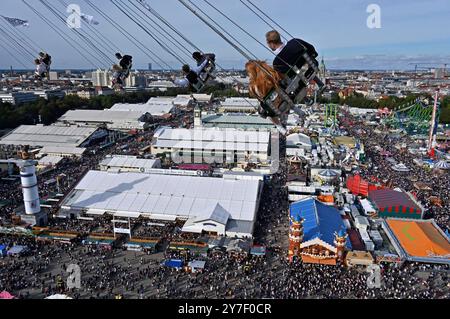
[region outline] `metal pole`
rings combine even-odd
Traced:
[[[433,147],[434,148],[436,140],[436,137],[434,133],[436,122],[437,105],[439,96],[439,89],[440,88],[436,89],[435,98],[432,116],[431,119],[430,133],[429,138],[429,151],[432,151]]]

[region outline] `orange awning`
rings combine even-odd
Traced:
[[[446,237],[444,237],[432,223],[428,221],[407,221],[392,219],[388,219],[387,222],[389,226],[405,250],[410,256],[419,257],[423,257],[444,256],[450,254],[450,244]]]

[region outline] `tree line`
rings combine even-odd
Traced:
[[[164,92],[158,92],[144,91],[122,94],[118,94],[103,96],[97,96],[90,99],[83,99],[76,95],[66,95],[63,99],[55,98],[51,98],[48,100],[41,98],[35,101],[16,106],[6,103],[0,103],[0,129],[10,129],[26,124],[31,125],[39,123],[46,125],[54,123],[57,119],[70,110],[77,109],[87,109],[98,110],[110,108],[117,103],[144,103],[152,97],[161,96],[175,96],[179,94],[189,94],[188,89],[171,88]],[[330,99],[320,97],[319,102],[324,103],[345,104],[351,107],[366,108],[385,108],[394,109],[404,104],[415,100],[419,95],[411,95],[404,98],[390,97],[378,101],[366,98],[361,94],[357,93],[345,99],[340,98],[337,93],[333,93]],[[230,86],[219,83],[219,84],[206,87],[203,93],[212,94],[216,97],[232,97],[243,96]],[[440,123],[450,124],[450,96],[446,96],[441,101],[441,112]],[[431,102],[433,98],[429,95]]]
[[[22,105],[13,105],[9,103],[0,103],[0,130],[16,128],[21,125],[33,125],[39,123],[46,125],[52,124],[69,110],[80,109],[84,109],[99,110],[111,108],[115,103],[146,103],[151,97],[162,96],[176,96],[180,94],[190,94],[188,89],[180,88],[170,88],[165,92],[143,91],[122,94],[102,95],[87,99],[80,98],[78,95],[67,95],[63,98],[51,98],[48,100],[41,98],[35,101],[21,104]],[[234,89],[227,85],[219,84],[206,87],[202,93],[210,94],[214,94],[214,97],[234,97],[239,95]]]

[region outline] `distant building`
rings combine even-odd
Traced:
[[[112,89],[108,87],[96,87],[95,90],[96,95],[100,96],[100,95],[104,96],[113,95],[115,94],[115,91]]]
[[[41,91],[34,91],[34,94],[38,96],[39,98],[43,98],[47,100],[50,98],[56,97],[57,98],[64,98],[65,94],[66,95],[64,91],[60,90],[43,90]]]
[[[77,155],[85,150],[84,148],[94,140],[103,136],[102,132],[97,130],[96,128],[92,128],[73,126],[56,126],[58,125],[44,126],[39,124],[37,125],[23,125],[7,134],[0,139],[0,145],[11,146],[19,148],[23,145],[28,145],[35,148],[48,148],[47,153],[49,155],[66,156]],[[57,153],[49,151],[55,147],[59,149]]]
[[[96,216],[108,213],[117,216],[132,218],[148,218],[153,220],[170,221],[180,220],[185,222],[181,232],[233,237],[252,237],[261,195],[262,183],[257,180],[237,180],[209,177],[187,176],[134,173],[121,173],[101,171],[90,171],[83,178],[65,198],[61,206],[60,214],[73,217],[85,215]]]
[[[90,99],[96,96],[97,95],[95,89],[84,89],[84,90],[76,92],[76,95],[83,99]]]
[[[148,71],[152,71],[153,70],[152,67],[152,63],[148,63]]]
[[[127,104],[119,103],[112,106],[110,110],[113,111],[124,111],[141,112],[141,114],[149,114],[153,117],[159,117],[166,116],[171,113],[175,110],[175,106],[171,102],[170,100],[166,101],[157,102],[153,103],[150,99],[147,103],[143,104]]]
[[[0,100],[4,103],[10,103],[13,105],[17,105],[25,103],[30,102],[36,101],[39,97],[33,93],[35,92],[12,92],[10,93],[0,93]]]
[[[144,76],[137,73],[131,73],[129,77],[125,79],[125,86],[128,87],[141,87],[143,88],[147,86],[147,80]]]
[[[57,81],[59,78],[58,73],[54,71],[50,71],[52,72],[49,72],[49,80],[52,81]]]
[[[444,68],[436,68],[434,71],[434,75],[435,79],[444,79],[446,75],[446,69]]]
[[[152,154],[168,154],[175,163],[194,163],[198,164],[205,163],[239,163],[252,161],[256,163],[267,164],[269,159],[270,145],[270,132],[256,131],[247,131],[232,129],[206,128],[196,128],[191,130],[185,129],[175,129],[163,127],[155,131],[152,147]]]
[[[155,90],[166,91],[170,88],[175,88],[176,86],[173,82],[169,81],[165,81],[159,80],[158,81],[154,81],[149,84],[148,87]]]
[[[178,105],[178,102],[184,103],[182,102],[188,100],[190,101],[194,99],[199,103],[210,103],[212,99],[212,95],[210,94],[195,94],[195,93],[191,95],[178,95],[175,100],[173,104]]]
[[[243,98],[228,98],[223,102],[222,102],[219,108],[219,112],[222,113],[233,113],[231,112],[240,113],[255,113],[256,109],[259,105],[260,104],[258,100],[257,99]]]
[[[92,81],[94,86],[106,87],[111,85],[111,72],[108,70],[101,70],[99,69],[93,72],[92,73]]]
[[[302,149],[308,152],[312,150],[312,142],[310,137],[304,134],[300,133],[295,133],[288,136],[287,135],[286,142],[286,146],[287,150],[286,151],[287,155],[295,155],[300,152],[301,148]]]
[[[81,109],[77,110],[71,110],[58,119],[58,122],[68,124],[90,127],[103,127],[112,130],[127,131],[135,129],[138,130],[142,130],[147,129],[151,118],[150,114],[144,114],[140,111],[130,111],[100,110],[84,110]]]
[[[345,100],[345,99],[354,95],[354,91],[355,92],[353,88],[346,88],[342,90],[338,93],[338,94],[340,98]]]
[[[274,128],[273,124],[269,119],[265,119],[257,115],[252,115],[232,113],[222,114],[212,114],[202,115],[201,112],[196,111],[194,114],[194,127],[207,127],[230,128],[246,130],[262,130],[269,131]]]

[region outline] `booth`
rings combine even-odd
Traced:
[[[27,246],[15,245],[17,246],[14,246],[10,249],[8,250],[7,255],[10,256],[19,256],[29,250]]]
[[[180,259],[169,259],[171,260],[167,260],[164,262],[164,266],[171,268],[173,268],[178,269],[176,270],[182,269],[183,265],[183,261]]]
[[[6,300],[15,299],[15,297],[13,295],[6,291],[2,291],[1,293],[0,291],[0,300]]]
[[[206,263],[206,261],[195,260],[188,263],[188,271],[192,272],[193,273],[201,272],[204,270]]]

